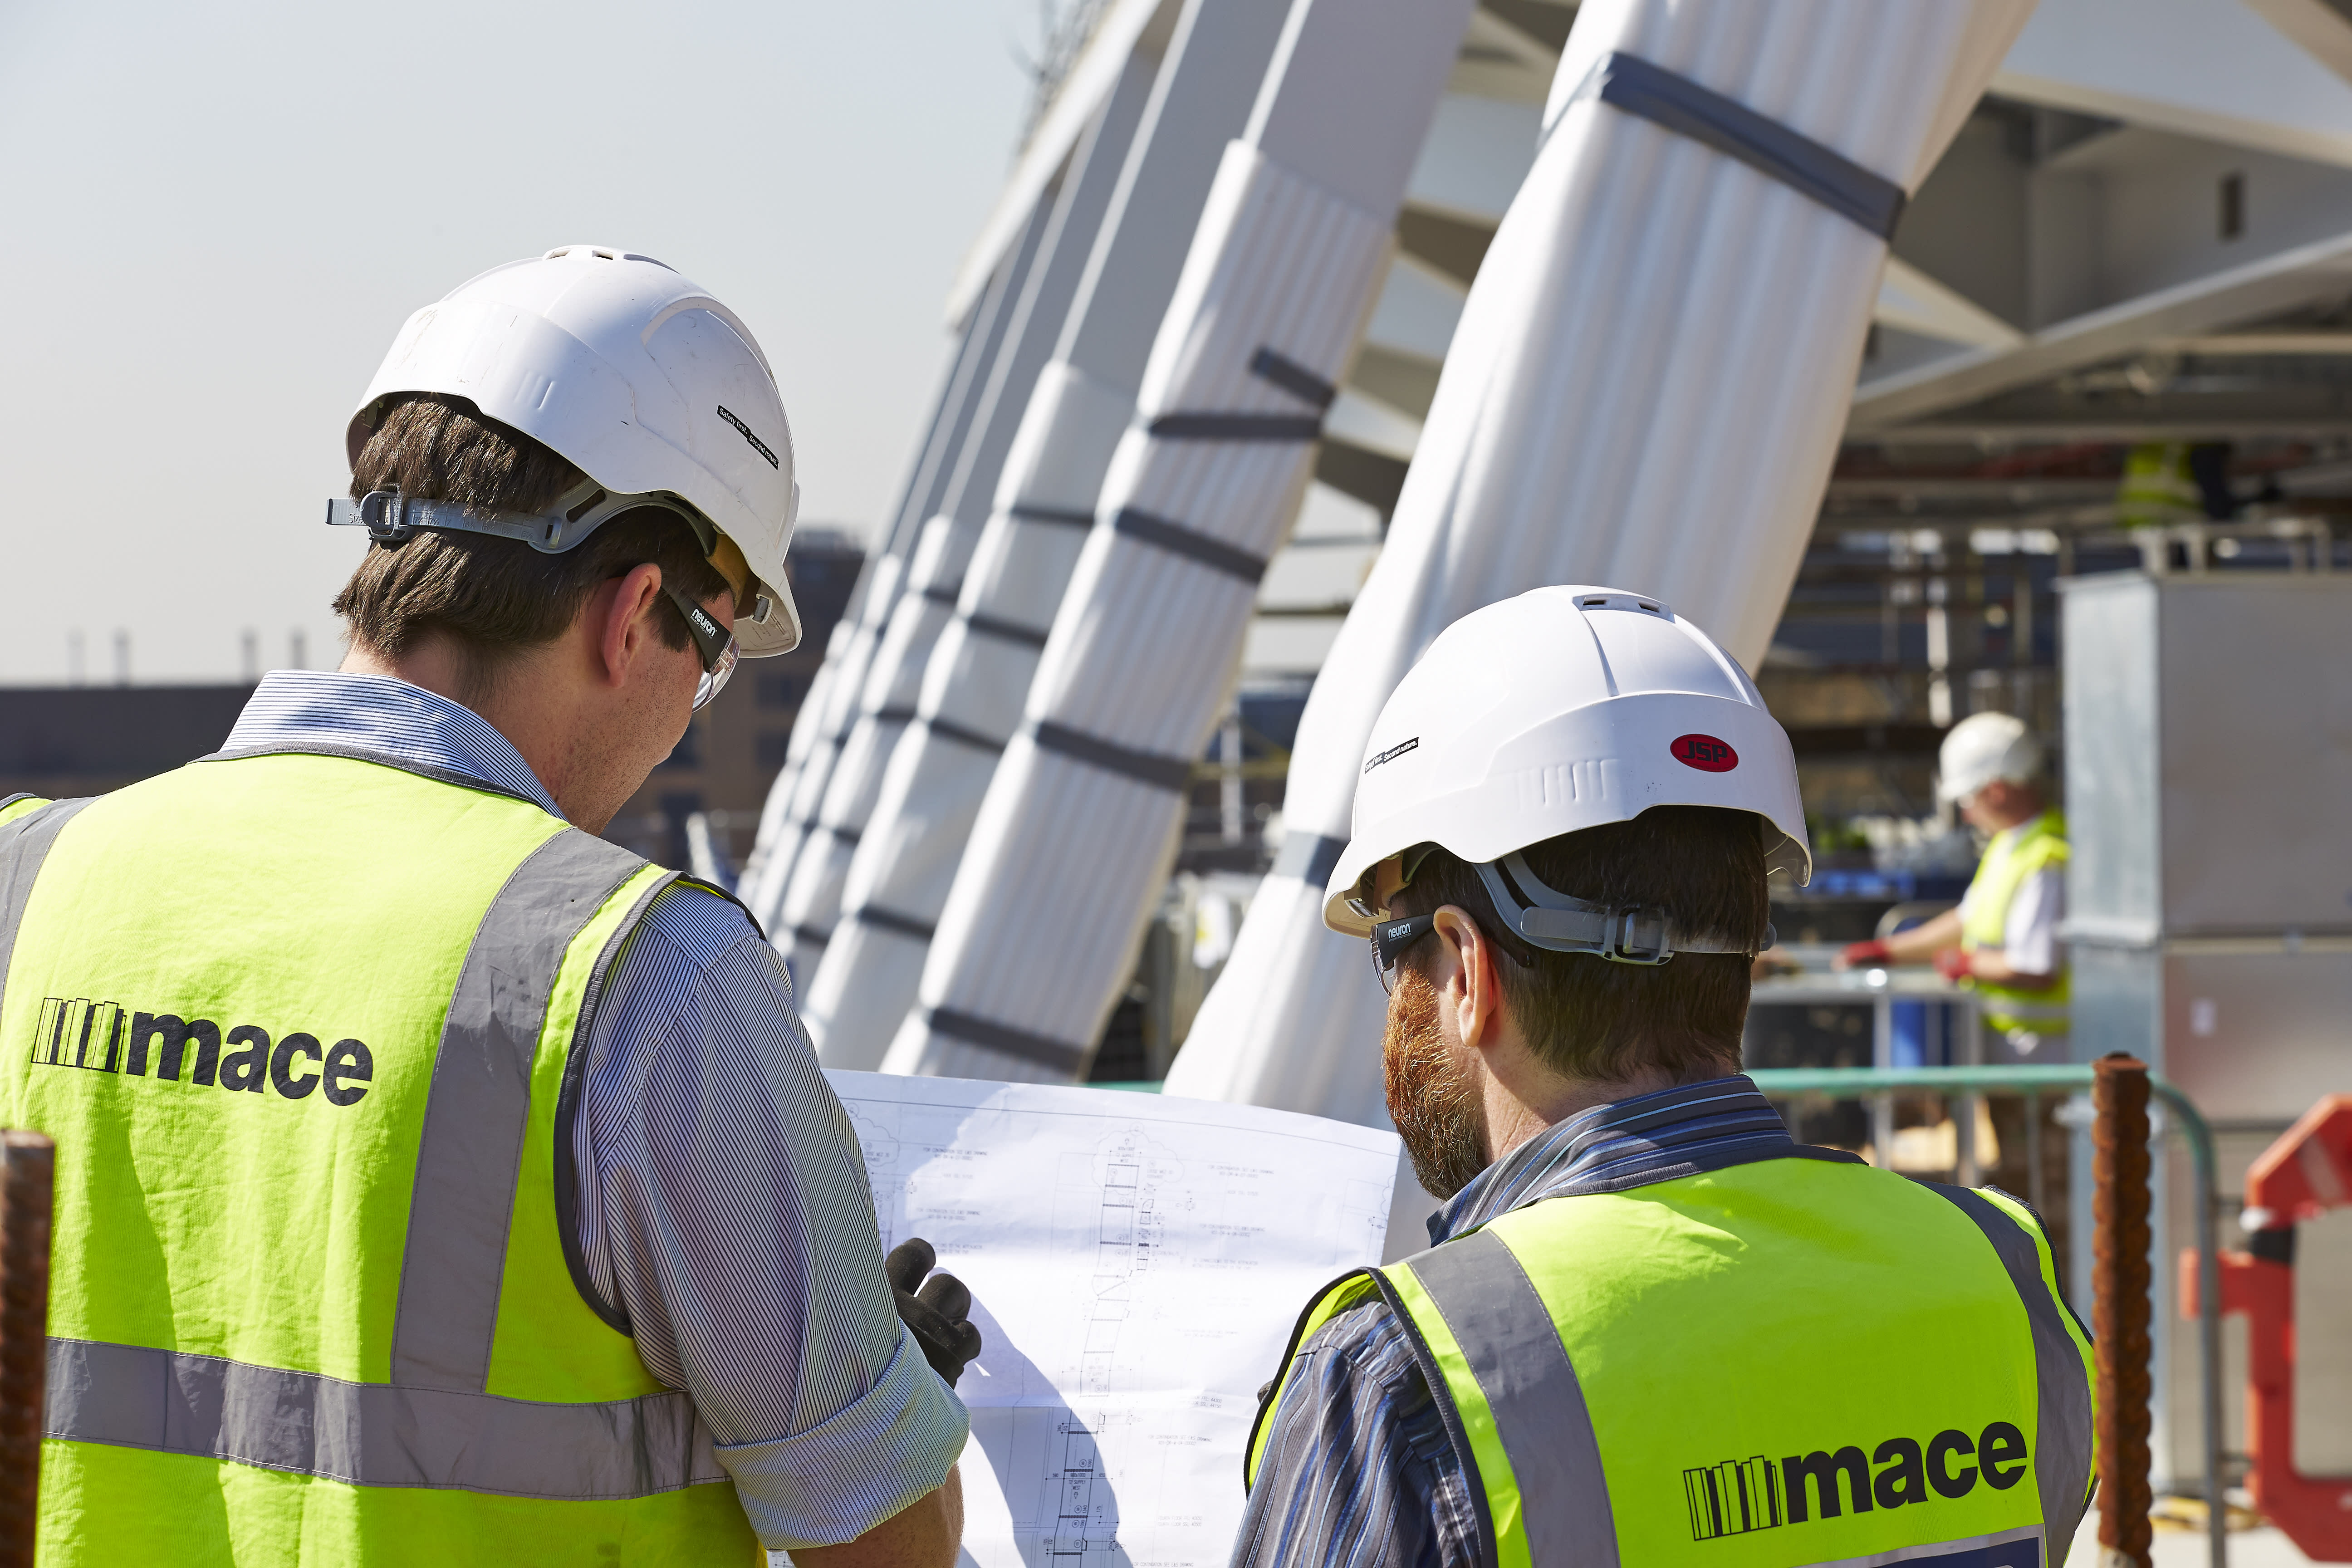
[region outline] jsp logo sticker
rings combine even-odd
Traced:
[[[1738,759],[1736,751],[1727,743],[1713,736],[1695,733],[1680,736],[1671,743],[1670,752],[1676,760],[1692,768],[1713,773],[1730,772],[1738,766]]]

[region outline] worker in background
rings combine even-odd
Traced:
[[[950,1565],[958,1556],[965,1412],[950,1386],[977,1346],[965,1295],[916,1243],[884,1262],[859,1147],[797,1026],[776,956],[733,900],[595,838],[743,657],[785,652],[801,635],[783,566],[796,504],[790,436],[773,378],[743,323],[694,284],[650,258],[581,246],[492,269],[410,318],[348,426],[352,501],[330,502],[330,521],[363,523],[365,555],[335,602],[351,640],[341,671],[269,674],[215,755],[98,799],[0,808],[0,1119],[57,1140],[57,1216],[39,1548],[44,1563],[748,1564],[764,1542],[812,1565]]]
[[[1734,660],[1656,602],[1613,590],[1549,587],[1485,608],[1449,627],[1398,686],[1371,731],[1348,844],[1328,885],[1327,924],[1367,938],[1390,1000],[1385,1046],[1388,1103],[1423,1185],[1445,1203],[1429,1223],[1433,1249],[1339,1279],[1307,1307],[1254,1432],[1237,1565],[1697,1563],[1732,1536],[1744,1568],[1854,1561],[2022,1567],[2063,1560],[2093,1478],[2090,1346],[2053,1289],[2050,1247],[2032,1212],[2007,1194],[1915,1183],[1839,1152],[1800,1146],[1739,1067],[1750,958],[1769,943],[1767,869],[1811,874],[1790,744]]]
[[[2068,853],[2063,816],[2049,802],[2042,782],[2043,755],[2021,721],[2008,714],[1983,713],[1962,720],[1947,733],[1940,751],[1938,789],[1990,842],[1958,907],[1891,937],[1849,944],[1836,959],[1836,967],[1932,963],[1947,976],[1977,992],[1986,1026],[2021,1058],[2032,1056],[2046,1039],[2068,1033],[2069,974],[2057,927],[2064,913],[2064,872]]]

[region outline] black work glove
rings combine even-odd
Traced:
[[[913,1333],[931,1368],[952,1388],[966,1365],[979,1355],[983,1343],[981,1332],[968,1319],[971,1299],[969,1289],[951,1274],[932,1272],[936,1260],[935,1249],[919,1237],[901,1243],[888,1253],[885,1265],[899,1316]]]

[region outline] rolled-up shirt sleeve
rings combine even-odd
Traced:
[[[697,889],[677,887],[658,899],[618,959],[593,1025],[573,1127],[579,1245],[590,1279],[627,1321],[647,1370],[691,1395],[757,1534],[772,1550],[838,1543],[863,1534],[941,1484],[963,1446],[969,1417],[899,1322],[885,1277],[866,1172],[851,1126],[797,1024],[782,965],[738,908]]]

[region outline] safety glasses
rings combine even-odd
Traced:
[[[1386,902],[1374,896],[1381,862],[1366,868],[1346,898],[1346,904],[1358,915],[1368,920],[1379,921],[1386,916]],[[1421,866],[1438,847],[1432,842],[1412,846],[1395,857],[1400,864],[1400,880],[1391,898],[1409,887]]]
[[[698,711],[716,697],[726,685],[740,658],[738,643],[730,629],[720,625],[700,605],[665,583],[663,589],[684,617],[703,668],[692,706]]]
[[[1385,994],[1392,994],[1397,968],[1404,952],[1434,929],[1434,915],[1426,914],[1375,923],[1369,934],[1376,970]]]

